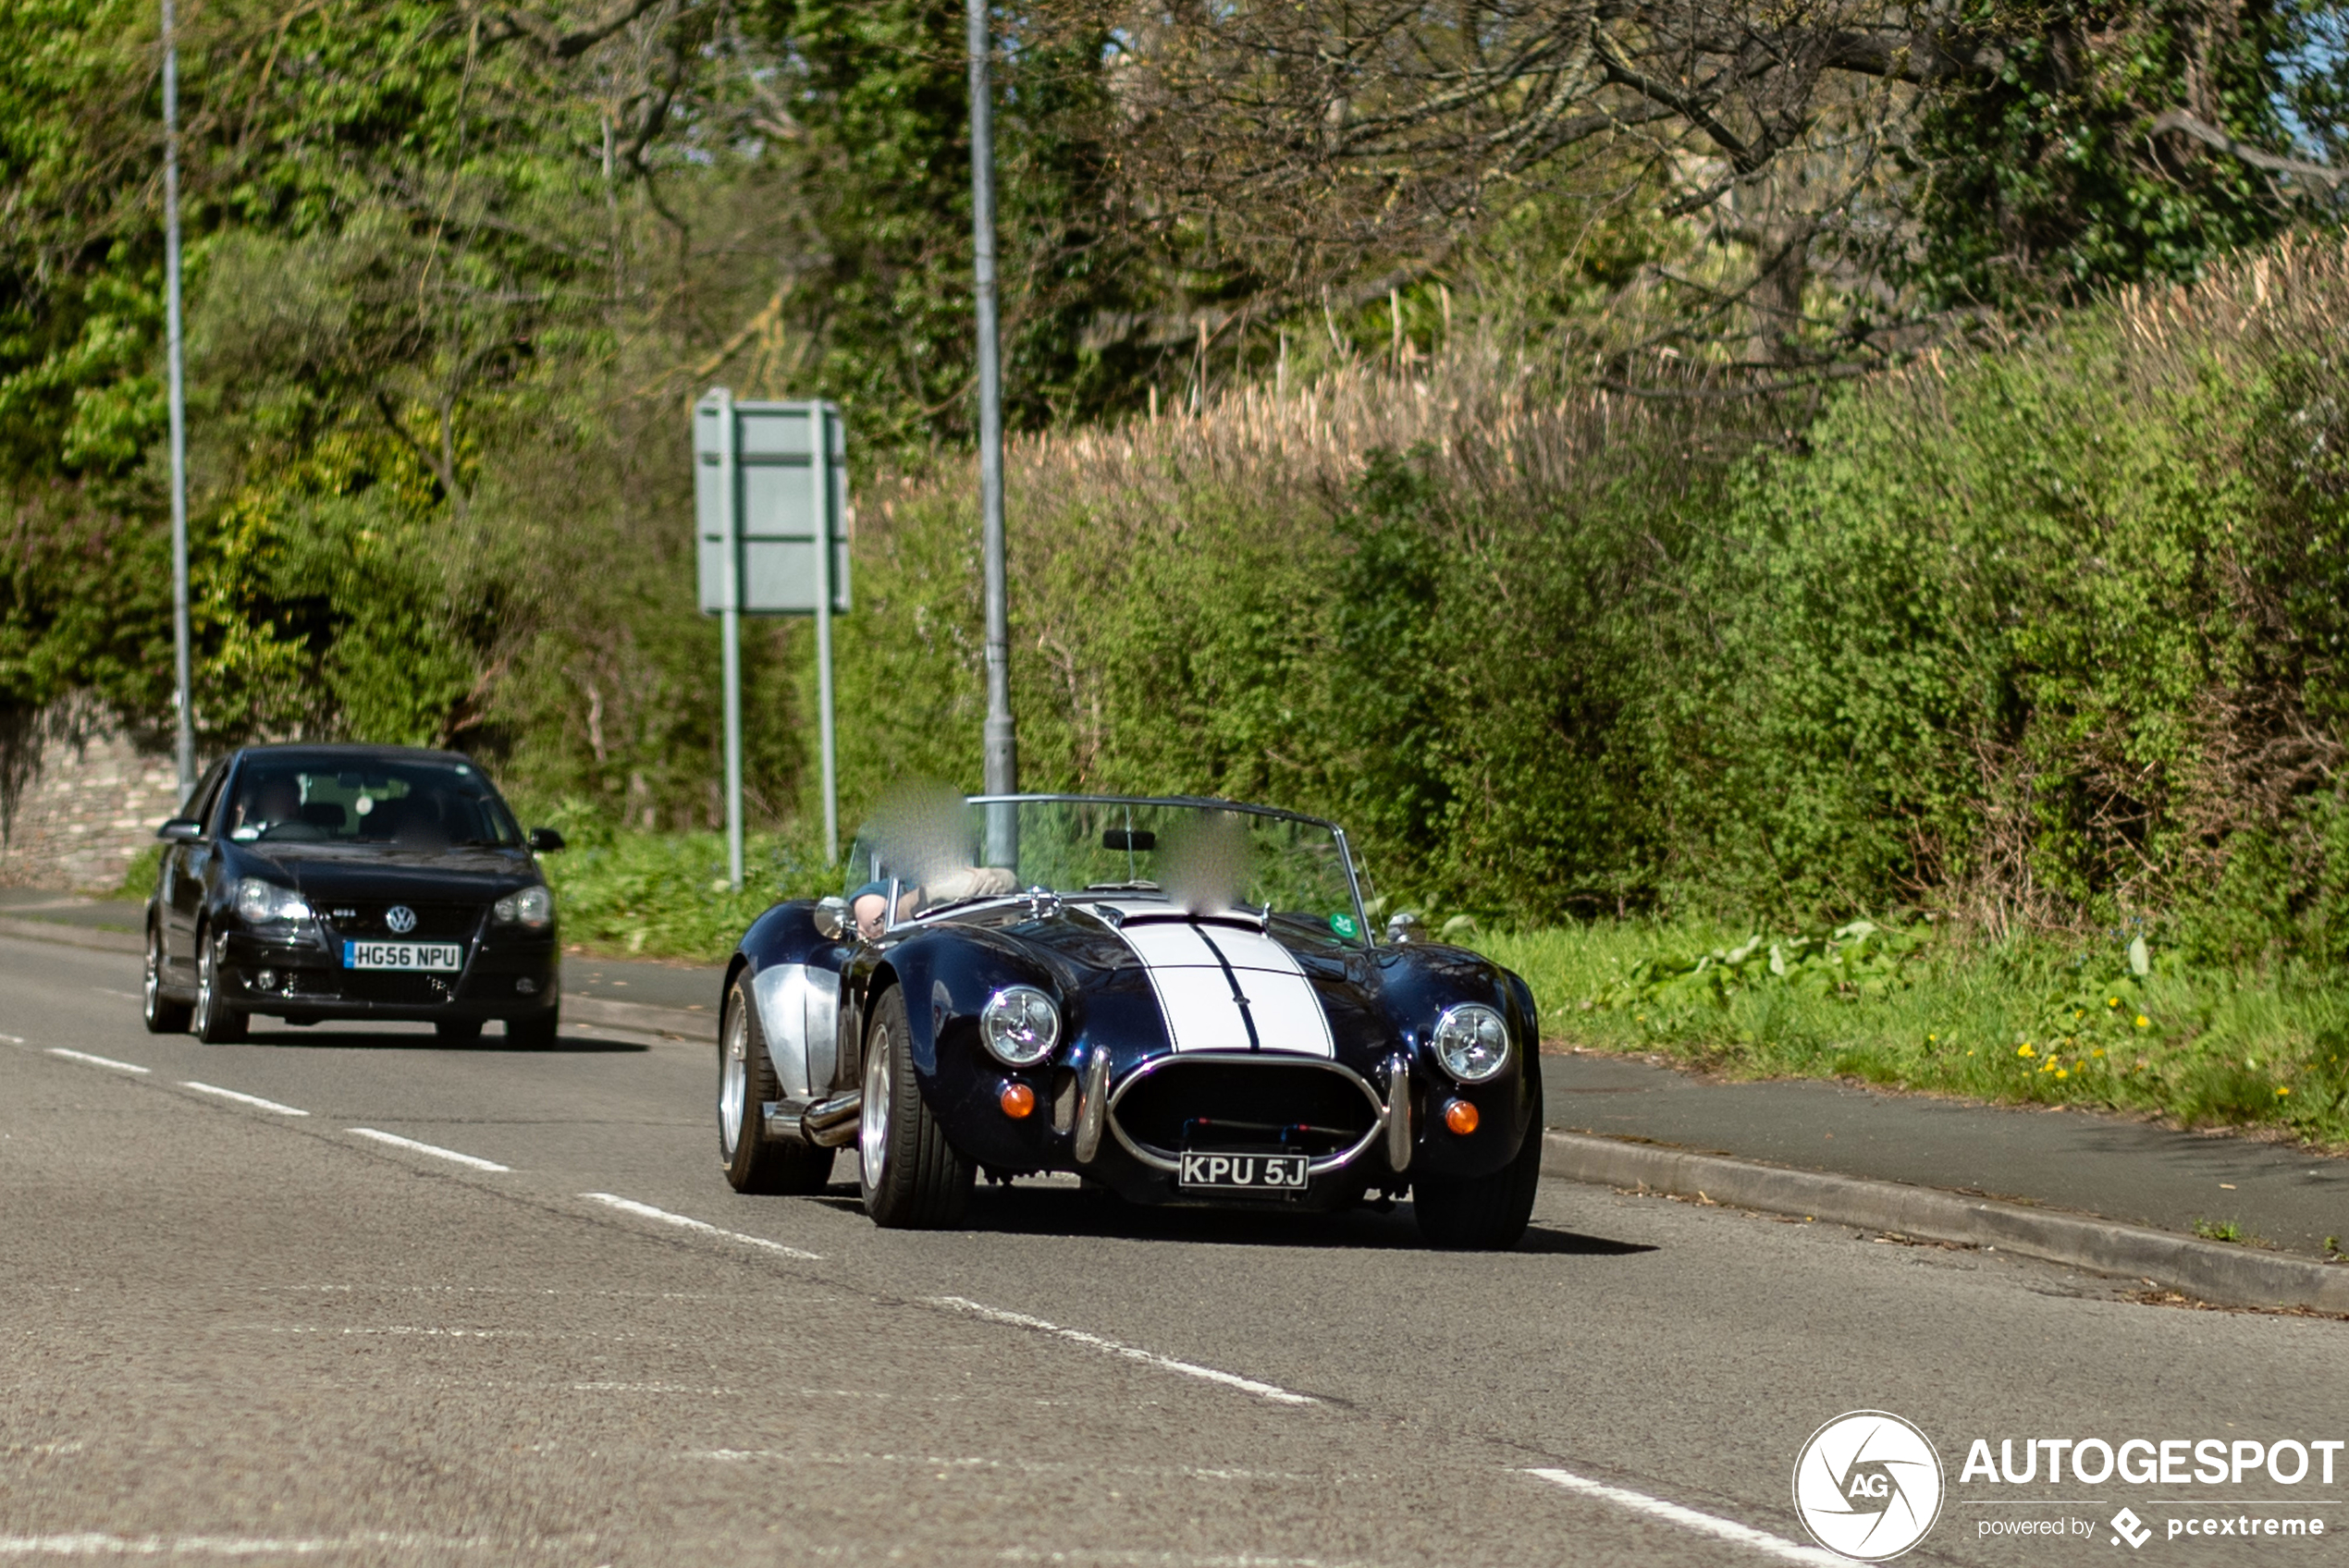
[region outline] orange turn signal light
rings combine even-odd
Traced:
[[[1443,1116],[1445,1126],[1456,1134],[1465,1135],[1471,1133],[1477,1129],[1480,1121],[1479,1112],[1474,1105],[1464,1100],[1453,1099],[1445,1106]]]
[[[1004,1086],[999,1095],[999,1104],[1004,1114],[1014,1120],[1026,1119],[1035,1109],[1036,1097],[1034,1090],[1025,1084],[1013,1083]]]

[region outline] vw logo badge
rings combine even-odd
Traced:
[[[1920,1429],[1900,1417],[1876,1410],[1847,1413],[1821,1427],[1803,1447],[1794,1476],[1794,1498],[1798,1512],[1814,1537],[1834,1553],[1863,1562],[1881,1562],[1903,1553],[1929,1532],[1941,1509],[1944,1481],[1937,1454]]]
[[[386,915],[387,927],[395,935],[406,935],[413,930],[418,919],[411,908],[403,904],[397,904],[390,907]]]

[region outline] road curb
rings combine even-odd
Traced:
[[[688,1010],[570,995],[562,998],[562,1015],[569,1021],[696,1041],[716,1039],[715,1016]],[[106,951],[142,954],[144,942],[137,934],[14,917],[0,917],[0,935]]]
[[[566,994],[560,1005],[565,1021],[605,1025],[642,1033],[676,1036],[688,1041],[716,1041],[718,1024],[715,1015],[693,1011]]]
[[[1610,1186],[1706,1198],[1718,1203],[1934,1240],[1984,1246],[2116,1276],[2153,1280],[2201,1300],[2227,1305],[2296,1308],[2349,1315],[2349,1268],[2195,1239],[2158,1230],[1980,1199],[1936,1189],[1804,1170],[1582,1134],[1548,1132],[1543,1153],[1543,1174]]]
[[[109,951],[141,953],[143,949],[143,939],[136,933],[68,925],[60,923],[0,916],[0,935]]]

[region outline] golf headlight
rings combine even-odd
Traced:
[[[990,1053],[1008,1067],[1029,1067],[1048,1058],[1058,1042],[1062,1022],[1053,1001],[1042,991],[1031,986],[1014,986],[996,992],[983,1009],[980,1021],[982,1041]]]
[[[237,887],[235,907],[240,917],[248,924],[290,921],[311,917],[312,911],[304,899],[296,891],[257,877],[247,877],[240,880]]]
[[[1509,1048],[1508,1030],[1500,1013],[1489,1006],[1475,1003],[1458,1005],[1443,1013],[1432,1036],[1433,1047],[1444,1071],[1457,1082],[1467,1084],[1480,1083],[1497,1075],[1507,1063]]]
[[[499,924],[537,927],[546,925],[551,917],[552,900],[550,890],[543,885],[522,889],[499,899],[493,906],[493,917]]]

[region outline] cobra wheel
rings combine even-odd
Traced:
[[[191,1029],[203,1044],[240,1043],[247,1038],[249,1015],[228,1006],[220,995],[220,943],[201,931],[197,943],[199,954],[197,995],[191,1016]]]
[[[877,1225],[893,1229],[933,1229],[952,1227],[961,1220],[973,1187],[976,1169],[953,1150],[921,1096],[907,1048],[907,1017],[901,989],[892,986],[875,1008],[867,1041],[858,1140],[864,1207]]]
[[[769,1137],[764,1132],[763,1105],[781,1096],[747,986],[739,978],[728,988],[718,1049],[718,1116],[720,1155],[729,1182],[739,1193],[810,1194],[822,1191],[830,1179],[836,1150]]]
[[[149,1034],[179,1034],[188,1031],[192,1009],[188,1003],[174,1000],[164,995],[165,952],[160,923],[150,923],[147,937],[142,988],[142,1019]]]
[[[1507,1250],[1515,1246],[1527,1228],[1537,1192],[1543,1142],[1543,1123],[1538,1108],[1518,1156],[1502,1170],[1483,1177],[1462,1179],[1422,1177],[1413,1182],[1413,1213],[1423,1240],[1435,1248],[1449,1250]]]

